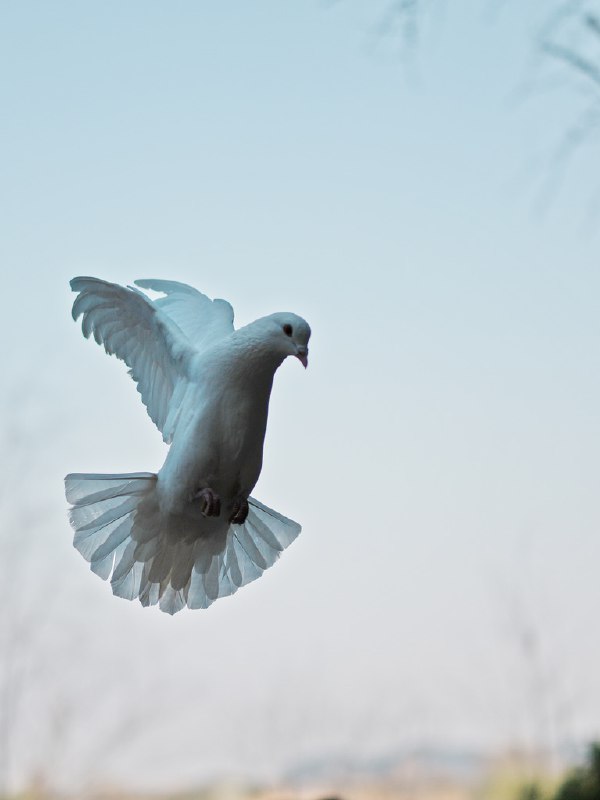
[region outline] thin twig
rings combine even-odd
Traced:
[[[600,88],[600,68],[592,62],[575,52],[563,46],[550,42],[544,42],[541,49],[548,55],[567,64],[594,82],[595,86]]]

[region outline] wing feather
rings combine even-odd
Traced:
[[[92,335],[97,343],[103,345],[107,353],[114,355],[126,364],[150,416],[167,442],[170,436],[165,435],[165,423],[169,415],[171,400],[178,385],[187,382],[187,366],[194,350],[189,341],[172,317],[162,312],[159,306],[135,288],[127,288],[92,277],[76,277],[71,282],[71,287],[77,294],[71,314],[76,321],[82,315],[82,332],[87,339]]]
[[[200,351],[212,345],[215,341],[232,333],[234,329],[234,314],[232,306],[226,301],[221,299],[210,300],[207,296],[190,286],[180,282],[155,279],[141,279],[134,282],[136,286],[163,294],[164,296],[153,301],[153,304],[170,317],[178,326],[196,350]]]

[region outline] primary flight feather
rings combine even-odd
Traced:
[[[164,295],[155,301],[135,287],[124,287],[95,278],[77,277],[70,282],[77,295],[72,310],[74,320],[82,316],[82,332],[125,362],[150,416],[171,448],[159,473],[103,474],[69,474],[65,479],[75,546],[90,563],[91,569],[105,579],[110,578],[113,594],[149,605],[157,604],[170,615],[185,607],[204,608],[261,575],[300,532],[300,526],[249,496],[260,475],[270,393],[275,372],[287,356],[296,356],[306,368],[311,327],[299,316],[286,312],[274,313],[235,331],[232,306],[224,300],[212,300],[186,284],[162,280],[137,280],[135,285]]]

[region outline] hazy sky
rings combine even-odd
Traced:
[[[27,666],[11,752],[13,781],[38,767],[65,781],[105,779],[150,785],[230,774],[269,777],[308,758],[343,753],[368,756],[422,743],[481,748],[600,735],[599,423],[597,215],[588,219],[600,181],[596,148],[583,151],[560,180],[550,156],[586,98],[576,87],[547,91],[551,75],[531,61],[534,36],[547,4],[465,2],[434,5],[412,62],[404,69],[397,40],[373,36],[386,4],[342,0],[334,4],[268,1],[22,2],[0,5],[2,343],[5,381],[2,525],[7,573],[0,666],[15,627],[36,632],[18,651]],[[166,451],[122,365],[85,340],[70,318],[69,277],[86,273],[125,283],[139,277],[173,278],[230,301],[240,324],[276,310],[292,310],[308,318],[313,330],[310,369],[286,362],[276,376],[259,499],[303,523],[303,535],[259,581],[206,610],[169,616],[115,598],[72,548],[61,479],[69,471],[114,472],[158,470]]]

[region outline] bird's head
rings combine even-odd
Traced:
[[[308,362],[308,344],[311,333],[310,327],[304,319],[290,312],[279,312],[263,318],[268,328],[270,344],[276,352],[284,357],[291,356],[297,357],[306,369]]]

